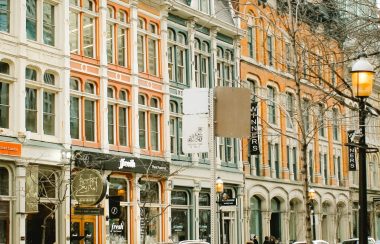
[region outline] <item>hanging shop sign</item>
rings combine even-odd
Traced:
[[[251,106],[251,118],[250,141],[249,146],[250,150],[250,154],[253,155],[259,155],[260,153],[259,146],[258,127],[258,119],[257,112],[258,104],[256,101],[252,101]]]
[[[356,171],[356,155],[355,153],[356,149],[355,147],[350,145],[351,146],[348,146],[349,165],[349,171]],[[355,132],[355,130],[349,130],[348,132],[347,130],[348,138],[348,142],[352,143],[352,138]]]
[[[26,168],[26,172],[25,193],[25,212],[28,213],[38,213],[38,165],[28,165]]]
[[[224,199],[219,203],[223,206],[233,206],[237,205],[237,199],[235,198],[232,198],[228,199]]]
[[[82,169],[76,173],[73,179],[72,184],[72,191],[73,197],[77,200],[79,204],[90,205],[95,205],[102,201],[105,195],[106,191],[107,182],[97,170],[93,169]]]
[[[167,176],[170,173],[169,164],[168,162],[151,159],[138,158],[132,157],[127,157],[115,155],[100,153],[89,152],[81,151],[74,151],[75,162],[75,166],[82,168],[98,169],[105,170],[119,171],[124,172],[132,172],[146,174],[151,174]]]

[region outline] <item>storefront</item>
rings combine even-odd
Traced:
[[[78,237],[78,239],[84,240],[89,237],[90,243],[119,243],[123,244],[142,243],[144,238],[147,243],[154,243],[163,241],[167,235],[165,231],[165,212],[168,204],[165,196],[166,178],[169,174],[169,163],[164,161],[109,154],[79,151],[74,151],[75,166],[73,169],[73,175],[86,169],[90,169],[98,172],[106,182],[107,186],[105,193],[105,198],[98,203],[94,204],[79,204],[78,201],[72,201],[72,207],[74,210],[79,208],[96,209],[93,213],[82,213],[72,211],[71,239]],[[75,230],[74,236],[72,231]]]

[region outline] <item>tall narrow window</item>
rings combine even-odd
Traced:
[[[182,84],[186,84],[186,50],[184,47],[186,44],[186,40],[184,35],[180,33],[178,35],[178,43],[181,45],[177,45],[177,68],[176,66],[177,72],[177,81]]]
[[[267,51],[268,65],[273,66],[273,64],[273,37],[269,35],[267,37]]]
[[[276,122],[276,115],[275,106],[275,102],[276,96],[274,87],[268,86],[268,98],[267,102],[268,110],[268,117],[269,123],[275,124]]]
[[[25,91],[26,93],[25,99],[26,115],[26,130],[29,131],[33,132],[37,132],[37,90],[35,89],[29,88],[27,87]]]
[[[309,158],[309,178],[311,183],[315,182],[314,181],[314,169],[313,156],[313,152],[311,149],[309,152],[308,158],[309,156],[308,160]]]
[[[293,160],[293,170],[294,180],[297,180],[298,179],[297,162],[298,162],[297,155],[297,148],[295,147],[294,146],[292,150],[293,152],[292,158]]]
[[[321,104],[319,104],[318,107],[319,110],[318,115],[318,122],[319,130],[319,134],[321,137],[325,137],[325,133],[324,122],[325,121],[324,114],[324,106]]]
[[[85,137],[87,141],[95,141],[95,102],[90,100],[85,100]]]
[[[152,150],[159,150],[159,126],[158,115],[152,113],[150,116],[150,123],[151,129],[150,127],[151,137],[151,144]]]
[[[114,138],[115,130],[114,131],[115,124],[115,120],[114,105],[110,105],[112,104],[108,105],[108,140],[109,144],[115,144],[115,136]]]
[[[338,111],[337,109],[333,109],[332,114],[332,118],[333,134],[333,139],[335,140],[339,140],[339,126],[338,115]]]
[[[291,71],[291,68],[292,56],[290,43],[286,43],[285,45],[286,57],[286,68],[288,73],[292,72]]]
[[[54,135],[55,133],[55,93],[45,92],[43,94],[43,128],[44,134],[50,135]]]
[[[328,183],[328,165],[327,158],[327,154],[325,154],[323,155],[324,167],[324,184],[327,185]]]
[[[55,28],[54,21],[55,23],[54,12],[54,6],[51,4],[44,2],[43,5],[43,40],[45,44],[54,46],[55,38]]]
[[[141,109],[140,111],[139,109],[139,118],[138,116],[139,124],[139,144],[140,148],[146,148],[147,146],[147,137],[146,133],[147,127],[147,113],[146,111]],[[138,99],[139,105],[146,107],[146,97],[143,95],[139,95],[139,101]]]
[[[308,74],[308,56],[306,50],[303,50],[301,56],[302,54],[302,58],[303,64],[302,62],[303,67],[302,65],[303,71],[303,79],[307,79],[308,77],[307,78]]]
[[[140,35],[138,35],[137,38],[137,47],[138,65],[138,71],[141,72],[145,72],[145,40],[144,36]]]
[[[2,0],[0,4],[0,31],[7,32],[9,32],[10,20],[10,0]]]
[[[310,101],[307,99],[303,99],[302,102],[303,118],[302,118],[303,120],[305,132],[308,132],[310,128],[310,116],[309,112],[310,108]]]
[[[71,138],[75,139],[79,139],[79,128],[80,123],[79,112],[80,111],[79,104],[79,99],[80,98],[71,96],[70,99],[70,132]]]
[[[247,37],[248,45],[248,49],[249,57],[254,58],[255,58],[255,29],[251,26],[249,27],[248,28],[248,33]]]
[[[94,18],[88,16],[84,16],[83,19],[83,48],[84,56],[88,57],[93,58],[95,54],[94,50],[95,46],[95,29]]]
[[[279,145],[277,142],[274,146],[274,154],[275,152],[274,158],[275,162],[274,160],[276,173],[276,178],[280,178],[280,157],[279,153],[280,153],[279,149]]]
[[[343,181],[342,169],[341,160],[340,156],[337,156],[336,159],[337,163],[336,161],[337,165],[337,172],[338,170],[337,175],[338,185],[343,186],[343,182],[342,179]]]
[[[294,98],[293,94],[289,93],[286,93],[287,97],[286,107],[287,114],[286,115],[286,122],[287,128],[293,128],[294,110]]]
[[[69,37],[70,51],[74,53],[78,53],[79,51],[79,16],[77,13],[70,11],[70,17],[69,32]]]
[[[119,107],[119,142],[121,146],[127,146],[128,144],[128,115],[127,108],[125,107]]]
[[[199,238],[208,241],[206,242],[211,242],[210,238],[211,228],[210,229],[211,223],[211,219],[210,198],[210,194],[207,192],[200,192],[199,195]]]
[[[198,1],[199,9],[200,11],[205,13],[208,14],[209,14],[209,10],[210,6],[209,0],[200,0]]]
[[[26,0],[26,35],[27,39],[34,40],[36,40],[37,36],[37,0]]]
[[[114,63],[114,26],[115,25],[108,23],[106,28],[107,28],[107,37],[106,41],[107,51],[107,59],[108,63]]]
[[[172,81],[174,80],[175,74],[174,64],[175,62],[175,46],[171,43],[175,42],[175,39],[174,32],[172,29],[168,29],[168,67],[169,80]]]
[[[127,53],[127,31],[126,27],[120,24],[119,23],[118,30],[117,48],[118,58],[118,65],[123,66],[127,66],[127,59],[126,61]],[[119,21],[123,23],[124,24],[125,23],[127,19],[126,12],[121,10],[119,12]]]
[[[148,70],[149,74],[156,75],[157,75],[158,62],[157,53],[157,41],[153,39],[149,38],[148,41],[148,48],[149,46],[148,53],[149,72]]]
[[[0,128],[9,128],[9,84],[4,82],[0,82]]]

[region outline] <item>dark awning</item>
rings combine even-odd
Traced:
[[[149,174],[159,176],[167,176],[170,172],[169,166],[169,162],[160,160],[140,158],[135,157],[123,156],[110,154],[82,151],[75,151],[74,154],[75,166],[82,168],[89,168],[107,170],[117,171],[124,172],[132,172],[136,173]]]

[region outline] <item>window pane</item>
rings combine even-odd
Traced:
[[[140,72],[144,72],[145,70],[145,55],[144,36],[140,35],[138,35],[137,40],[138,41],[137,45],[138,65],[138,71]]]
[[[47,84],[51,85],[55,85],[55,78],[53,74],[49,73],[46,72],[44,75],[44,83]]]
[[[70,97],[70,130],[71,138],[78,139],[79,139],[79,98],[75,97]]]
[[[156,114],[151,114],[150,128],[151,132],[151,146],[152,150],[159,150],[159,128],[158,115]]]
[[[0,60],[0,73],[5,74],[9,74],[10,70],[9,68],[9,64],[5,62],[1,62]],[[0,1],[1,3],[1,0]]]
[[[0,0],[0,31],[9,32],[10,14],[9,10],[10,8],[10,4],[9,0]]]
[[[144,111],[139,111],[139,142],[140,148],[146,148],[146,114]]]
[[[114,120],[114,106],[112,105],[108,105],[108,140],[109,144],[114,144],[114,125],[115,127]]]
[[[55,95],[52,93],[44,92],[43,105],[43,128],[44,134],[53,135],[54,135],[55,131]]]
[[[189,211],[188,209],[178,209],[172,208],[171,215],[171,224],[172,240],[175,242],[183,241],[188,239],[188,234],[189,236],[188,229]]]
[[[0,167],[0,195],[9,195],[9,174],[7,169],[3,167]]]
[[[149,181],[141,181],[140,184],[141,188],[140,189],[140,201],[143,203],[159,203],[159,189],[158,184],[157,182]]]
[[[200,209],[199,212],[199,233],[200,239],[205,240],[208,242],[210,242],[210,238],[211,228],[210,229],[211,223],[211,212],[210,210]]]
[[[36,81],[37,79],[37,74],[36,70],[32,69],[27,67],[25,71],[25,79],[30,80]]]
[[[73,78],[70,78],[70,89],[73,90],[79,91],[79,81]]]
[[[126,35],[126,29],[122,28],[119,27],[118,32],[118,41],[117,39],[118,45],[118,65],[122,66],[126,66],[126,50],[127,52],[126,45],[127,45],[126,40],[127,40]]]
[[[127,108],[125,108],[121,107],[120,109],[119,107],[119,141],[120,145],[125,146],[127,145],[128,141],[128,132],[127,128],[128,122]]]
[[[27,88],[26,89],[25,105],[26,109],[26,130],[29,131],[33,132],[37,132],[37,89]]]
[[[112,24],[107,24],[107,34],[106,38],[107,44],[106,42],[107,48],[107,59],[108,63],[114,63],[114,25]]]
[[[171,200],[171,204],[174,205],[188,205],[188,194],[186,192],[182,191],[172,191]]]
[[[93,101],[85,100],[85,139],[88,141],[95,141],[95,102]]]
[[[54,15],[54,6],[51,4],[43,2],[43,37],[44,43],[50,45],[54,45],[55,36]]]
[[[36,40],[36,36],[37,18],[36,20],[37,16],[36,0],[26,0],[26,33],[27,39]]]
[[[86,93],[95,94],[94,89],[94,84],[90,83],[91,82],[86,82],[85,85],[85,91]]]
[[[127,101],[127,96],[126,91],[122,90],[119,92],[119,99],[123,101]]]
[[[1,82],[0,83],[0,128],[9,128],[9,84]]]
[[[109,87],[107,89],[107,97],[110,98],[114,98],[114,92],[113,88]]]
[[[94,57],[94,27],[94,19],[90,17],[86,16],[84,16],[83,19],[83,44],[84,56],[90,57]]]
[[[149,58],[148,63],[149,61],[149,73],[153,75],[157,75],[157,46],[156,48],[157,41],[152,39],[149,39],[148,43],[149,51],[148,49]]]
[[[70,51],[76,53],[78,52],[79,48],[79,36],[78,38],[79,32],[79,27],[78,14],[74,13],[75,12],[70,12],[70,27],[69,25],[70,33],[69,41],[70,43]]]

